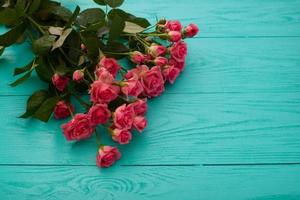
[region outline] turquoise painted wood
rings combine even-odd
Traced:
[[[40,88],[47,87],[34,77],[18,88],[11,88],[7,85],[13,81],[12,73],[15,66],[21,66],[29,62],[33,55],[26,44],[10,47],[0,59],[0,199],[151,199],[155,200],[174,199],[221,199],[292,200],[300,199],[300,30],[300,0],[236,1],[196,0],[161,1],[157,0],[141,1],[126,0],[123,8],[135,14],[149,18],[154,22],[156,16],[179,19],[185,23],[196,22],[201,28],[201,34],[196,38],[188,40],[189,55],[185,71],[175,84],[167,87],[167,91],[160,97],[150,101],[148,115],[149,125],[146,131],[141,134],[135,134],[132,143],[121,147],[123,157],[116,165],[109,169],[99,169],[95,166],[96,144],[93,139],[75,144],[66,143],[59,127],[62,122],[53,120],[46,124],[32,120],[24,120],[16,118],[23,111],[26,100],[39,84]],[[91,0],[64,0],[64,4],[74,9],[77,4],[85,8],[95,6]],[[103,140],[110,141],[107,135]],[[6,31],[2,26],[0,32]]]

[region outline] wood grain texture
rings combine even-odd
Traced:
[[[159,200],[171,199],[176,200],[186,199],[193,200],[217,200],[226,198],[244,200],[254,199],[257,200],[296,200],[300,198],[300,166],[274,166],[212,167],[151,167],[115,167],[100,170],[93,167],[53,167],[49,166],[39,167],[23,166],[12,167],[0,166],[0,172],[6,172],[0,176],[0,195],[2,199],[26,199],[30,200],[41,199],[74,199],[117,200],[121,199],[142,200],[156,199]]]

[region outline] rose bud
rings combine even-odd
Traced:
[[[145,117],[141,116],[136,116],[134,119],[133,125],[135,129],[139,132],[142,132],[145,128],[147,125],[147,121]]]
[[[166,24],[167,20],[164,18],[160,19],[157,23],[157,24],[161,24],[162,25]]]
[[[168,39],[172,42],[177,42],[181,40],[182,36],[181,37],[181,32],[177,31],[172,31],[168,32]]]
[[[66,101],[60,100],[62,101],[59,101],[56,105],[54,109],[54,117],[57,119],[63,119],[68,117],[69,115],[70,117],[71,112],[74,112],[74,106],[70,104],[65,102]]]
[[[95,103],[108,103],[117,98],[120,90],[119,86],[114,85],[110,84],[104,83],[100,80],[96,80],[91,84],[91,88],[89,92],[90,93],[91,101]]]
[[[170,20],[166,22],[165,26],[168,31],[178,31],[180,32],[182,28],[182,27],[181,23],[177,20]]]
[[[132,135],[128,130],[124,129],[115,129],[113,130],[112,131],[112,139],[120,144],[128,144],[132,138]]]
[[[160,45],[153,44],[153,46],[152,44],[149,48],[148,46],[148,52],[151,56],[155,58],[156,57],[163,55],[166,53],[166,48],[164,46]]]
[[[168,63],[168,59],[164,57],[156,57],[153,62],[155,62],[153,63],[157,66],[161,66],[160,67],[164,66]]]
[[[197,25],[195,24],[192,24],[188,25],[186,28],[185,26],[184,32],[184,36],[190,38],[196,36],[199,31],[199,29]]]
[[[84,74],[83,70],[75,70],[73,74],[73,81],[78,82],[84,79]]]
[[[80,46],[80,47],[82,51],[86,53],[87,52],[87,48],[82,42]]]
[[[135,76],[127,80],[122,82],[121,91],[127,96],[132,96],[137,97],[143,92],[143,88],[139,80],[137,75],[135,75]]]
[[[109,109],[108,108],[107,104],[95,104],[95,105],[91,107],[88,113],[90,115],[91,119],[91,124],[94,125],[102,124],[106,123],[111,116],[111,113]]]
[[[170,66],[165,66],[167,67],[163,69],[163,73],[165,80],[167,80],[172,84],[173,84],[180,73],[180,69],[177,68],[173,65],[168,65]]]
[[[131,129],[133,123],[134,111],[132,106],[127,106],[126,104],[122,104],[124,105],[119,106],[115,111],[113,115],[113,119],[114,125],[116,128],[123,129],[127,129],[127,130]]]
[[[62,92],[65,88],[68,83],[69,79],[67,76],[62,76],[56,73],[52,76],[52,82],[56,89]]]
[[[180,41],[176,43],[171,46],[169,50],[170,50],[171,58],[178,62],[184,62],[185,60],[185,58],[187,54],[187,46],[185,42],[181,41]]]
[[[144,90],[143,94],[148,97],[155,97],[160,95],[164,90],[164,80],[159,67],[158,66],[154,66],[149,70],[142,76],[141,81]]]
[[[72,120],[62,125],[62,129],[65,136],[67,140],[79,140],[86,139],[92,136],[93,133],[96,127],[91,124],[90,116],[87,114],[83,114],[79,113],[81,114],[76,114]]]
[[[100,147],[96,160],[97,166],[102,167],[108,167],[112,165],[118,160],[121,158],[121,154],[117,148],[116,147],[106,146],[102,146],[104,147]]]
[[[138,51],[133,51],[135,52],[130,53],[130,58],[133,63],[140,64],[144,62],[145,60],[145,55]]]
[[[131,107],[132,105],[135,115],[145,115],[145,114],[147,111],[147,100],[146,98],[144,99],[139,99],[136,101],[130,104]]]
[[[107,69],[113,76],[113,77],[117,77],[116,76],[120,68],[120,66],[117,61],[117,60],[113,58],[109,58],[103,57],[98,64],[97,67],[103,67]]]

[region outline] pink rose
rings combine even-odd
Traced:
[[[99,167],[108,167],[114,164],[115,162],[121,158],[121,154],[117,148],[115,147],[107,146],[105,146],[100,148],[96,159],[98,161],[96,162]]]
[[[66,101],[60,100],[62,101],[59,101],[56,105],[54,109],[54,117],[57,119],[62,119],[66,118],[71,115],[70,110],[73,112],[74,112],[74,106],[70,104],[65,102]]]
[[[163,70],[163,74],[165,78],[165,80],[167,80],[172,84],[173,84],[180,73],[180,69],[177,68],[173,65],[168,65],[170,66],[166,66]]]
[[[82,42],[80,46],[80,47],[83,52],[86,53],[87,53],[87,48]]]
[[[117,98],[118,94],[120,90],[119,86],[108,84],[103,82],[99,80],[95,81],[91,84],[90,94],[92,103],[93,102],[96,103],[108,103]]]
[[[103,67],[107,69],[113,76],[113,77],[117,77],[116,76],[120,68],[120,66],[117,61],[117,60],[113,58],[109,58],[103,57],[100,61],[98,65],[98,67]]]
[[[172,58],[178,62],[184,62],[187,54],[187,46],[185,42],[181,41],[179,42],[178,42],[174,44],[170,47],[170,53]]]
[[[163,77],[161,73],[160,69],[158,66],[154,66],[142,76],[141,81],[144,91],[145,96],[150,97],[155,97],[160,95],[164,90],[164,82]]]
[[[163,55],[166,53],[166,48],[164,46],[160,45],[153,44],[153,46],[152,44],[149,48],[148,46],[148,52],[151,56],[155,58],[156,57]]]
[[[67,140],[79,140],[86,139],[92,136],[93,132],[94,132],[95,128],[91,123],[90,118],[90,116],[86,114],[76,114],[72,120],[62,125],[62,129],[65,136]]]
[[[169,61],[169,65],[173,65],[181,71],[183,71],[185,66],[185,61],[181,62],[178,62],[174,59],[172,57]]]
[[[139,99],[136,101],[130,104],[131,107],[132,105],[135,115],[145,115],[145,114],[147,111],[147,100],[146,98],[144,99]]]
[[[144,62],[145,60],[145,55],[138,51],[135,51],[130,54],[130,58],[133,63],[140,64]]]
[[[196,24],[192,24],[188,25],[186,28],[185,26],[184,33],[185,36],[191,38],[189,37],[194,37],[199,31],[199,29],[197,25]]]
[[[73,74],[73,81],[77,82],[83,80],[84,78],[84,74],[82,70],[75,70]]]
[[[178,31],[180,32],[182,28],[182,27],[181,23],[177,20],[170,20],[166,22],[165,27],[168,31]]]
[[[128,144],[132,138],[132,134],[127,130],[121,129],[114,129],[112,132],[112,139],[120,144]]]
[[[112,74],[105,68],[101,67],[102,68],[97,68],[95,72],[95,74],[98,80],[104,83],[111,84],[113,82],[114,78]]]
[[[171,31],[169,32],[168,33],[168,39],[172,42],[176,42],[180,41],[182,37],[181,32],[177,31]]]
[[[145,117],[141,116],[136,116],[134,119],[133,125],[135,129],[139,132],[142,132],[145,128],[147,125],[147,121]]]
[[[116,128],[123,129],[127,129],[127,130],[131,129],[133,123],[134,111],[132,106],[127,106],[126,104],[122,104],[124,105],[119,106],[115,111],[113,115],[113,119],[114,125]]]
[[[91,118],[91,122],[93,126],[94,125],[103,124],[107,122],[111,115],[111,113],[109,109],[108,108],[107,104],[96,104],[90,108],[89,113],[89,114]]]
[[[168,59],[164,57],[156,57],[154,61],[154,63],[156,66],[160,66],[161,67],[167,64],[168,63]]]
[[[62,76],[56,73],[52,76],[52,82],[56,89],[62,92],[65,88],[68,83],[69,79],[67,76]]]
[[[144,65],[140,65],[135,68],[130,70],[129,70],[125,76],[126,79],[130,79],[136,76],[140,77],[144,75],[148,70],[149,72],[149,70],[148,66]]]
[[[138,79],[137,75],[134,75],[136,76],[129,79],[128,80],[123,82],[124,86],[121,87],[121,91],[127,96],[131,96],[138,97],[143,91],[143,87]]]

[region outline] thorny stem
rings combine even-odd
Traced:
[[[87,68],[86,70],[87,74],[91,80],[93,83],[94,81],[94,79],[88,70]]]

